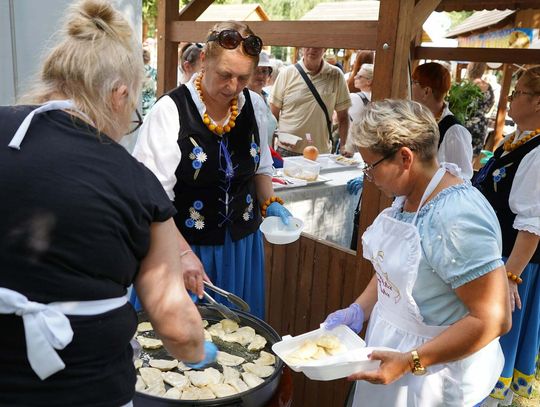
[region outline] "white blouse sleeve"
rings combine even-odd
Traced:
[[[174,187],[177,181],[175,173],[181,159],[181,152],[177,143],[180,126],[179,121],[179,117],[176,105],[172,99],[168,96],[163,96],[156,103],[145,118],[142,126],[139,132],[138,138],[132,155],[141,162],[154,173],[162,185],[170,199],[174,201]]]
[[[509,202],[510,208],[516,215],[513,226],[515,229],[529,232],[540,236],[540,145],[530,152],[522,159],[515,176],[510,193]]]
[[[259,132],[261,154],[260,152],[260,164],[256,174],[261,175],[265,175],[272,176],[272,168],[273,162],[268,144],[267,136],[268,132],[267,127],[268,127],[267,110],[268,108],[261,96],[250,90],[250,96],[253,104],[254,112]]]
[[[438,156],[439,162],[447,162],[455,164],[461,168],[463,178],[470,180],[473,174],[472,159],[472,137],[468,130],[463,125],[453,125],[447,130],[442,143],[439,149]]]

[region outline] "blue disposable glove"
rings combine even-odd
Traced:
[[[355,195],[356,194],[362,189],[363,185],[363,177],[361,176],[352,179],[347,182],[347,190],[351,195]]]
[[[215,362],[218,350],[215,344],[209,341],[204,341],[204,356],[203,360],[197,363],[188,363],[184,362],[185,365],[193,369],[201,369],[206,366],[214,362]]]
[[[346,325],[354,331],[354,332],[359,333],[363,327],[364,317],[364,313],[361,307],[358,303],[353,303],[347,308],[336,311],[330,314],[326,319],[324,323],[326,329],[332,329],[339,325]]]
[[[287,225],[289,224],[289,218],[293,216],[292,215],[286,208],[279,203],[277,202],[272,202],[267,208],[266,212],[266,216],[279,216],[284,224]]]

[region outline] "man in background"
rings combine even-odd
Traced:
[[[353,156],[345,148],[349,126],[348,109],[351,103],[345,79],[340,69],[324,61],[325,48],[302,48],[303,56],[299,63],[283,69],[278,76],[275,82],[270,99],[270,105],[272,112],[278,121],[278,131],[292,134],[302,138],[295,145],[285,144],[278,141],[278,152],[283,156],[301,155],[306,146],[313,145],[318,148],[320,153],[330,153],[332,144],[330,132],[332,115],[336,110],[338,120],[340,145],[339,152],[346,156]],[[317,100],[301,74],[299,68],[304,71],[320,97],[323,107]],[[305,135],[310,134],[311,142]]]

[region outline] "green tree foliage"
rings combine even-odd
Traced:
[[[462,124],[466,123],[470,117],[470,115],[476,111],[478,107],[478,103],[482,100],[484,96],[480,88],[474,83],[467,81],[463,81],[460,83],[456,83],[451,86],[447,99],[449,104],[449,109]]]

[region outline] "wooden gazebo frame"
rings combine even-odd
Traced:
[[[262,38],[266,45],[297,46],[314,46],[333,48],[366,49],[376,50],[377,54],[374,76],[373,100],[408,97],[410,76],[409,67],[414,60],[423,59],[458,60],[512,63],[540,63],[540,50],[520,49],[425,48],[418,46],[422,24],[433,11],[449,11],[495,9],[525,9],[538,7],[538,0],[509,1],[505,0],[380,0],[379,21],[249,21],[250,28]],[[357,253],[304,234],[298,242],[284,246],[265,245],[267,284],[266,302],[267,321],[281,334],[296,335],[317,328],[329,312],[348,305],[361,293],[373,275],[371,264],[362,257],[361,248]],[[158,95],[176,86],[178,42],[202,42],[213,23],[195,21],[214,0],[193,0],[179,13],[179,0],[158,0]],[[349,384],[345,381],[313,382],[305,379],[303,375],[294,374],[294,406],[343,406]],[[364,186],[360,222],[360,236],[381,210],[391,202],[379,192],[374,185],[368,182]]]

